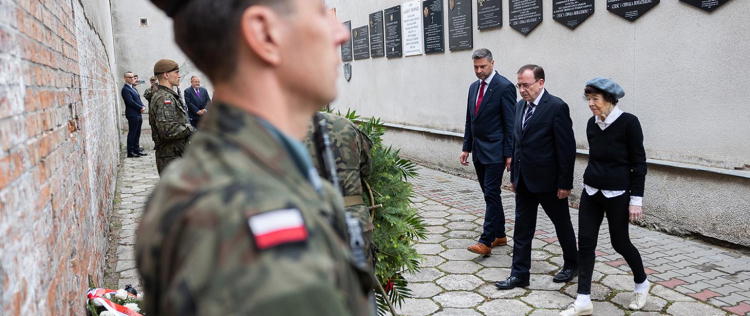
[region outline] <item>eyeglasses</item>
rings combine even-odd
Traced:
[[[136,78],[133,76],[127,76],[124,78],[131,79]]]
[[[531,83],[519,83],[515,85],[518,89],[523,89],[525,90],[529,88],[537,82],[541,80],[542,79],[538,79]]]

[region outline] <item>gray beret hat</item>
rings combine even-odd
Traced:
[[[625,93],[621,86],[612,80],[608,78],[601,77],[597,77],[588,81],[585,85],[594,87],[606,92],[614,96],[618,99],[624,98]]]

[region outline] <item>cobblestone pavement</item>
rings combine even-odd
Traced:
[[[421,167],[420,176],[413,181],[417,196],[414,202],[428,226],[428,238],[415,247],[424,255],[421,273],[406,276],[415,295],[398,309],[404,315],[555,315],[574,300],[576,283],[561,284],[550,281],[562,264],[561,251],[551,221],[540,211],[534,243],[530,288],[499,292],[492,283],[509,276],[511,263],[514,200],[513,193],[504,191],[502,195],[509,239],[509,246],[495,248],[491,256],[482,258],[464,249],[477,241],[483,221],[484,202],[477,182]],[[641,253],[652,285],[650,301],[642,312],[630,313],[626,307],[632,295],[632,279],[627,265],[613,249],[609,241],[607,224],[601,227],[592,291],[596,315],[750,315],[750,258],[718,248],[637,227],[631,227],[632,240]],[[141,290],[134,259],[135,232],[147,197],[159,180],[149,135],[143,133],[141,143],[150,156],[138,158],[125,158],[120,181],[120,201],[116,215],[122,223],[117,251],[118,260],[116,270],[120,274],[119,287],[131,284]],[[572,219],[577,230],[577,211],[572,209]]]
[[[141,133],[141,145],[149,156],[137,158],[124,158],[124,164],[121,170],[120,178],[118,182],[120,195],[116,216],[122,224],[117,248],[117,259],[116,272],[121,275],[117,287],[121,289],[130,283],[140,293],[142,289],[140,279],[136,270],[134,249],[135,243],[135,234],[146,200],[159,180],[153,150],[154,145],[149,133]],[[126,141],[126,135],[121,135],[123,146]],[[120,154],[125,155],[125,151]]]
[[[475,243],[481,233],[484,211],[484,201],[477,182],[430,169],[420,168],[418,178],[414,180],[416,198],[414,202],[428,226],[429,235],[415,247],[424,257],[420,273],[406,276],[415,297],[406,301],[399,309],[402,315],[556,315],[575,299],[577,287],[575,283],[561,284],[552,282],[552,278],[562,265],[562,253],[552,223],[540,209],[533,247],[530,285],[528,289],[496,290],[494,281],[503,280],[510,275],[514,218],[514,194],[504,190],[502,196],[509,242],[508,246],[494,248],[492,256],[482,258],[464,249]],[[649,279],[652,284],[649,300],[642,312],[629,312],[627,306],[632,297],[633,280],[626,263],[613,249],[609,240],[609,232],[605,221],[601,227],[592,287],[595,315],[615,316],[620,315],[750,315],[750,257],[700,243],[634,226],[630,228],[631,239],[642,255]],[[577,210],[571,209],[573,224],[577,231]]]

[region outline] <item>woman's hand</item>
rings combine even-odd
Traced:
[[[641,219],[643,214],[641,206],[630,205],[629,208],[629,216],[630,222],[636,223],[635,222],[640,220]]]

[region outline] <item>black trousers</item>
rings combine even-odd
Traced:
[[[484,195],[484,199],[486,204],[485,218],[483,226],[483,232],[478,242],[485,244],[488,248],[496,238],[502,238],[506,237],[505,228],[505,219],[502,204],[501,193],[502,177],[505,167],[504,163],[488,164],[483,164],[478,161],[473,161],[480,186]]]
[[[127,138],[127,153],[130,154],[138,152],[140,148],[139,144],[140,134],[141,134],[142,118],[141,116],[137,116],[133,117],[127,117],[128,123],[129,128]]]
[[[575,233],[571,222],[568,199],[558,199],[556,190],[552,192],[534,193],[529,191],[524,182],[523,176],[519,174],[518,186],[516,190],[516,209],[514,234],[513,261],[511,275],[527,281],[530,276],[532,242],[536,231],[537,211],[540,203],[546,214],[554,224],[557,236],[563,251],[564,269],[578,269],[578,256]]]
[[[579,281],[577,294],[590,294],[592,274],[594,269],[595,259],[595,253],[600,227],[606,213],[613,248],[625,259],[633,272],[635,283],[643,283],[647,278],[639,252],[632,244],[629,237],[629,194],[625,194],[612,198],[606,198],[600,191],[590,197],[584,188],[579,207],[579,241],[580,251],[579,255],[580,265]]]

